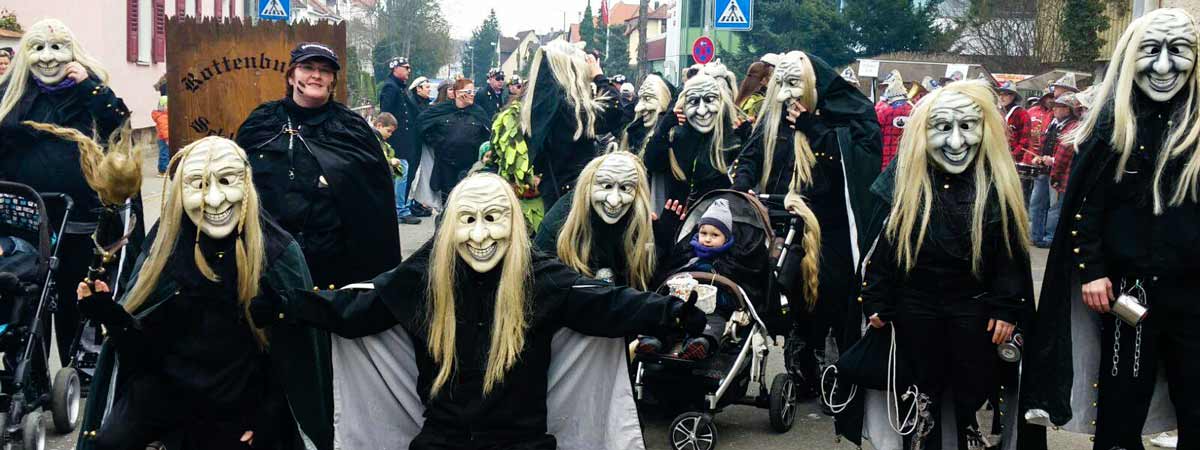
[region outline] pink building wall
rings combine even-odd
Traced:
[[[142,64],[126,62],[126,24],[127,0],[4,0],[2,7],[16,13],[19,22],[24,29],[45,18],[55,18],[64,22],[73,32],[85,49],[105,66],[110,75],[109,85],[131,110],[131,118],[134,129],[154,126],[149,114],[156,107],[159,94],[152,86],[166,71],[166,63]],[[214,15],[215,0],[194,0],[202,4],[202,13],[206,16]],[[234,0],[233,15],[242,16],[244,2],[253,0]],[[168,16],[175,15],[175,0],[165,0],[165,9]]]

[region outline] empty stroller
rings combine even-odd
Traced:
[[[48,362],[50,337],[49,320],[51,305],[57,301],[71,301],[75,299],[57,299],[53,274],[58,265],[57,255],[59,238],[63,233],[67,217],[74,203],[66,194],[45,193],[39,194],[26,185],[0,181],[0,235],[13,241],[26,243],[37,253],[26,261],[33,266],[8,273],[0,284],[0,334],[0,350],[3,354],[3,367],[0,371],[0,445],[20,443],[16,448],[41,449],[46,446],[46,429],[41,416],[48,409],[52,415],[55,430],[59,433],[69,433],[77,427],[80,415],[81,398],[80,381],[75,369],[68,367],[60,369],[51,380]],[[53,223],[46,203],[47,199],[56,208]],[[12,273],[22,273],[19,278]]]
[[[660,293],[671,288],[672,281],[680,276],[690,276],[701,284],[715,287],[735,303],[735,308],[716,347],[705,360],[686,360],[674,357],[670,351],[659,354],[640,353],[635,356],[634,394],[640,404],[684,407],[670,425],[668,439],[673,449],[710,450],[716,448],[717,431],[711,416],[730,404],[742,404],[768,409],[771,427],[778,432],[786,432],[793,426],[796,410],[796,385],[787,373],[776,374],[768,386],[766,369],[769,343],[773,336],[786,334],[787,329],[771,329],[767,324],[784,324],[786,320],[778,320],[785,312],[775,281],[773,249],[775,242],[768,211],[754,196],[735,191],[719,190],[707,194],[694,203],[673,243],[674,249],[666,267],[677,268],[687,265],[678,255],[686,255],[691,237],[702,215],[715,199],[726,199],[732,215],[734,241],[729,251],[737,266],[725,274],[702,272],[668,273],[659,286]],[[750,382],[758,383],[758,394],[748,395]]]

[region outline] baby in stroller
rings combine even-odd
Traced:
[[[5,279],[10,278],[1,274],[9,274],[14,279],[30,282],[34,282],[38,264],[38,251],[32,244],[18,237],[0,235],[0,290],[5,286]]]
[[[676,272],[700,272],[719,273],[721,267],[728,265],[724,261],[733,256],[729,250],[734,246],[733,219],[728,202],[724,199],[716,199],[709,207],[698,222],[695,233],[690,241],[689,259],[686,265]],[[737,307],[735,300],[719,288],[716,292],[716,310],[706,315],[707,323],[702,335],[683,335],[683,348],[678,354],[679,359],[690,360],[702,360],[707,358],[717,346],[728,321]],[[662,354],[664,350],[672,348],[671,336],[641,336],[635,351],[641,354]]]

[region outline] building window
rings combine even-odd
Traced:
[[[702,27],[704,24],[704,4],[707,3],[703,0],[688,0],[688,12],[687,27]]]

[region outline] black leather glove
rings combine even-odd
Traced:
[[[698,299],[698,294],[693,291],[687,300],[676,298],[676,302],[672,304],[671,309],[672,315],[676,320],[676,324],[690,335],[698,335],[702,334],[706,326],[707,322],[706,316],[704,312],[695,306]]]
[[[279,301],[279,297],[268,292],[264,292],[252,300],[249,309],[250,314],[255,326],[259,328],[264,328],[282,320],[282,306]]]

